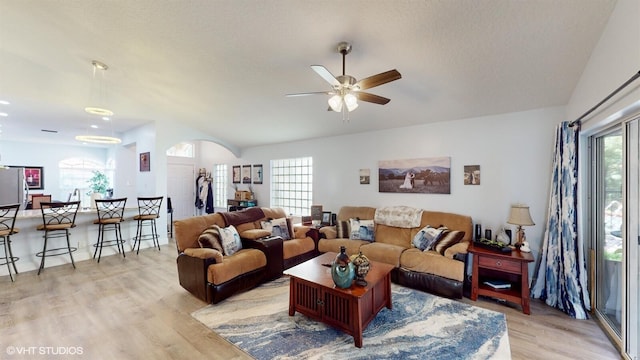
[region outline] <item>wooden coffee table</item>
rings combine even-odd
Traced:
[[[370,260],[371,268],[365,279],[369,283],[365,288],[354,284],[350,288],[344,289],[336,287],[332,279],[330,264],[338,254],[329,252],[308,261],[286,270],[285,274],[290,276],[290,288],[289,315],[293,316],[297,312],[341,330],[354,338],[355,346],[361,348],[363,340],[362,332],[384,306],[392,310],[390,273],[394,266]]]

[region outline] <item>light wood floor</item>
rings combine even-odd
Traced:
[[[149,249],[141,250],[139,256],[128,252],[125,260],[119,256],[104,256],[99,264],[91,260],[77,263],[77,270],[70,265],[47,268],[37,277],[36,271],[19,274],[15,283],[11,283],[8,276],[0,277],[0,359],[42,359],[55,357],[39,355],[43,352],[53,354],[68,351],[82,351],[82,356],[64,356],[56,358],[82,359],[251,359],[247,355],[212,332],[191,317],[190,313],[207,305],[180,288],[177,277],[175,244],[171,241],[160,250]],[[531,316],[523,315],[518,307],[501,304],[489,299],[483,299],[476,302],[464,298],[464,302],[507,314],[509,337],[513,359],[621,359],[618,352],[593,320],[581,321],[572,319],[538,301],[532,301]],[[12,351],[31,351],[30,355],[6,355]],[[429,354],[428,358],[437,359],[437,355]]]

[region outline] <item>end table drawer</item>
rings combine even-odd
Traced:
[[[478,265],[482,268],[492,269],[510,272],[513,273],[520,274],[521,270],[521,264],[517,261],[507,260],[499,258],[488,257],[484,256],[480,256]]]

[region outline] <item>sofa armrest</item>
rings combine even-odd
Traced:
[[[453,245],[446,249],[444,253],[444,256],[448,258],[453,259],[456,255],[461,254],[467,254],[468,250],[469,242],[464,241]]]
[[[294,226],[294,238],[297,239],[301,239],[307,237],[308,232],[310,231],[311,227],[307,225],[298,225]]]
[[[208,258],[204,258],[186,255],[184,252],[178,255],[177,260],[177,266],[180,285],[188,291],[200,299],[206,302],[209,302],[207,290],[208,286],[208,282],[207,273],[209,265],[217,263],[214,257]]]
[[[274,237],[269,237],[255,240],[249,239],[242,239],[243,248],[250,248],[257,249],[263,252],[267,259],[267,267],[265,275],[265,280],[271,280],[279,278],[282,274],[284,269],[283,254],[283,240],[279,235]]]
[[[324,234],[324,238],[329,239],[333,239],[337,238],[337,231],[335,226],[325,226],[321,228],[320,227],[319,231],[323,236]]]

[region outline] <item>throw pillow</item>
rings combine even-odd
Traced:
[[[416,234],[412,242],[413,246],[414,246],[422,251],[430,250],[433,245],[440,239],[444,230],[434,228],[428,225],[427,225]]]
[[[350,227],[350,239],[356,239],[368,241],[374,241],[374,220],[361,220],[357,218],[352,218],[349,225]]]
[[[337,221],[336,226],[336,238],[343,239],[348,239],[350,236],[350,230],[349,226],[350,222],[348,221],[340,220],[342,221]]]
[[[448,229],[443,231],[443,235],[441,237],[436,243],[432,245],[432,249],[443,255],[448,248],[460,242],[465,235],[465,231],[449,230]]]
[[[280,218],[278,219],[270,219],[261,222],[261,227],[266,230],[270,231],[272,236],[280,236],[283,240],[287,240],[291,239],[291,233],[289,229],[288,223],[286,218]]]
[[[220,235],[217,226],[211,226],[203,231],[198,238],[198,243],[201,248],[208,248],[217,250],[221,253],[224,251],[220,242]]]
[[[223,228],[216,226],[220,234],[221,244],[223,248],[223,255],[230,256],[242,249],[242,243],[239,234],[234,226],[230,225],[230,226]]]

